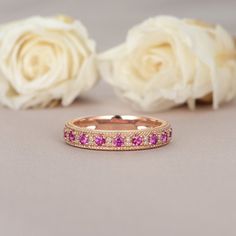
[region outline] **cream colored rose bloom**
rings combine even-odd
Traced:
[[[195,108],[195,100],[212,94],[213,102],[213,107],[217,108],[219,104],[230,100],[236,95],[236,65],[235,46],[232,38],[221,26],[211,26],[204,23],[186,19],[182,20],[173,17],[163,16],[150,19],[130,30],[125,43],[100,55],[100,71],[105,80],[109,82],[116,90],[121,97],[129,101],[137,108],[146,111],[155,111],[167,109],[187,102],[191,108]]]
[[[24,20],[0,26],[0,103],[14,109],[26,108],[38,106],[43,107],[47,106],[54,101],[60,101],[65,106],[70,104],[77,96],[91,88],[94,84],[97,77],[95,47],[95,43],[90,39],[84,26],[79,22],[69,18],[63,17],[51,18],[34,17]]]

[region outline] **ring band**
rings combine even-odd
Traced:
[[[158,119],[146,117],[141,117],[126,115],[116,115],[114,116],[98,116],[79,118],[69,121],[65,124],[64,135],[65,142],[70,145],[82,148],[97,150],[135,150],[155,148],[166,145],[172,140],[172,129],[169,123],[166,121]]]

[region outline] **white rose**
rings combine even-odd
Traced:
[[[103,53],[100,57],[100,71],[105,80],[109,82],[116,90],[121,97],[129,101],[135,106],[145,111],[154,111],[167,109],[187,102],[190,108],[194,108],[196,99],[203,98],[208,95],[212,95],[213,108],[217,108],[220,103],[231,100],[236,95],[236,64],[235,45],[232,37],[220,26],[211,26],[201,22],[186,19],[182,20],[173,17],[163,16],[150,19],[130,30],[125,43],[115,48]]]
[[[0,26],[0,103],[13,109],[28,108],[38,106],[43,107],[47,106],[56,101],[60,101],[64,106],[68,105],[80,94],[91,88],[94,84],[97,78],[95,46],[95,42],[89,39],[85,27],[79,22],[67,17],[62,16],[55,18],[34,17],[20,21]]]

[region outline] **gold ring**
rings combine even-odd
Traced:
[[[97,150],[137,150],[155,148],[169,144],[172,139],[172,128],[168,121],[147,117],[142,117],[126,115],[112,115],[110,116],[96,116],[73,119],[73,120],[66,122],[64,130],[64,139],[67,144],[81,148]]]

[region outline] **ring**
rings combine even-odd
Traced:
[[[67,144],[81,148],[97,150],[137,150],[155,148],[169,144],[172,139],[172,129],[170,124],[166,121],[148,117],[141,117],[126,115],[115,115],[113,116],[98,116],[79,118],[66,122],[64,130],[64,139]]]

